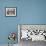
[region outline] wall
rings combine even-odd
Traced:
[[[46,32],[46,25],[22,25],[20,26],[21,30],[28,30],[26,29],[31,30],[43,30],[44,31],[45,30]]]
[[[8,42],[7,35],[8,37],[9,32],[16,32],[17,33],[18,32],[17,27],[18,24],[46,24],[46,0],[0,0],[0,44],[7,44]],[[17,16],[15,17],[6,17],[5,14],[5,7],[16,7],[17,9]],[[16,41],[17,43],[17,40]]]

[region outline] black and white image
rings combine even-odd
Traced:
[[[5,12],[6,16],[16,16],[16,8],[12,7],[14,8],[6,8],[6,14]]]

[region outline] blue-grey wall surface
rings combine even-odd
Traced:
[[[20,24],[46,24],[46,0],[0,0],[0,44],[7,44],[8,42],[8,38],[7,38],[9,33],[12,32],[16,32],[17,35],[18,33],[17,34],[18,30],[17,25]],[[5,14],[5,8],[7,7],[16,7],[17,9],[17,16],[15,17],[6,17]],[[17,42],[18,37],[16,40],[16,44]]]

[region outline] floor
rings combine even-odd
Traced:
[[[32,42],[31,40],[25,41],[26,40],[21,40],[19,44],[20,45],[16,44],[13,46],[46,46],[46,42],[40,41],[36,41]],[[6,44],[0,44],[0,46],[9,46]],[[11,45],[10,44],[10,46],[11,46]]]
[[[0,44],[0,46],[8,46],[8,44]],[[18,44],[17,44],[14,45],[15,46],[18,46]],[[13,45],[9,45],[12,46]]]
[[[22,40],[21,39],[20,46],[46,46],[46,42],[44,41],[36,41],[32,42],[31,40],[26,41]]]

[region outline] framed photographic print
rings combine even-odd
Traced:
[[[5,13],[6,16],[16,16],[16,7],[8,7],[4,10],[6,10]]]

